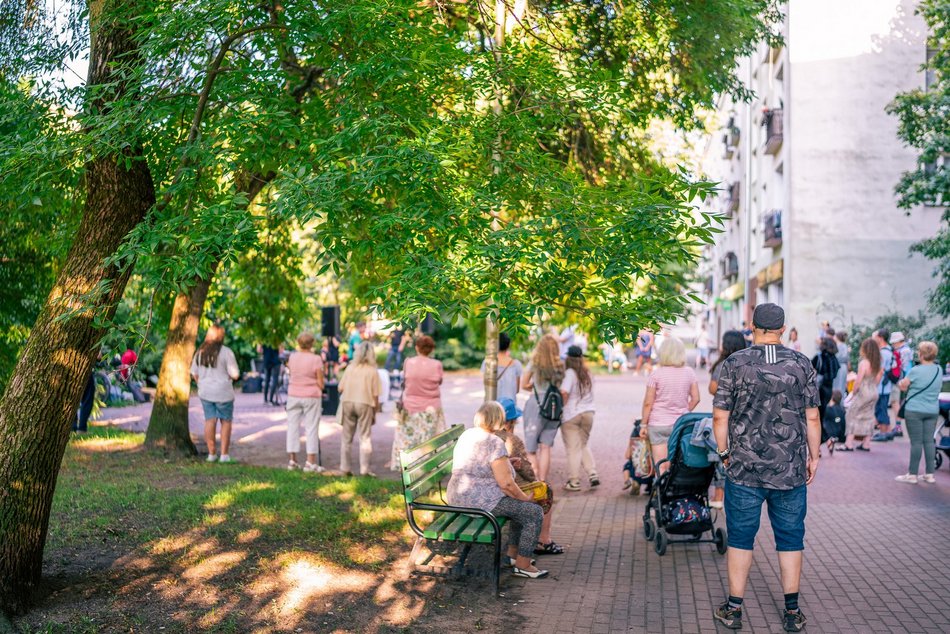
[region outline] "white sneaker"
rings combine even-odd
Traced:
[[[293,460],[292,460],[288,462],[287,469],[291,471],[299,469],[300,467],[299,463]]]
[[[221,463],[229,463],[233,461],[229,455],[230,454],[222,454],[219,459],[220,464]]]
[[[215,454],[209,454],[206,459],[206,461],[210,463],[215,462],[218,460],[218,456]]]
[[[306,462],[303,467],[302,471],[306,473],[321,473],[326,470],[322,466],[308,462]]]
[[[925,474],[919,477],[920,481],[933,484],[935,483],[935,475],[933,474]]]
[[[917,484],[918,480],[917,476],[912,474],[906,474],[895,477],[895,481],[911,484]]]

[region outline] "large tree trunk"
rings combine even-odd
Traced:
[[[34,327],[0,403],[0,611],[17,614],[27,608],[41,576],[43,554],[55,484],[80,397],[94,363],[102,329],[102,318],[111,318],[125,287],[130,272],[103,264],[156,201],[152,180],[146,162],[133,152],[126,156],[99,156],[85,164],[85,208],[81,224],[60,274]],[[99,113],[129,90],[123,78],[135,62],[135,44],[130,24],[120,24],[103,15],[104,1],[89,2],[91,42],[89,88],[107,86],[88,106]]]
[[[198,453],[190,436],[188,412],[191,387],[190,366],[196,347],[196,342],[200,321],[209,289],[216,271],[216,264],[211,269],[207,277],[198,279],[194,285],[177,296],[173,308],[160,370],[158,383],[145,441],[146,447],[174,451],[189,455]],[[253,203],[257,196],[276,175],[273,171],[261,174],[239,170],[235,175],[235,188],[245,194],[249,205]]]
[[[144,443],[148,448],[169,450],[193,456],[197,451],[190,435],[188,413],[191,387],[190,366],[195,350],[200,319],[214,273],[213,269],[208,276],[200,280],[186,292],[180,293],[175,300],[165,345],[154,402]]]

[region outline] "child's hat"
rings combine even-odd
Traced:
[[[522,416],[522,410],[518,408],[514,400],[509,398],[504,398],[499,401],[499,404],[504,408],[506,421],[516,420]]]

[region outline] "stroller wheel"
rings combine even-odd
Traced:
[[[722,528],[716,528],[713,536],[715,541],[716,549],[719,554],[725,554],[727,550],[727,546],[726,537],[724,532]]]
[[[647,541],[652,541],[656,533],[656,527],[652,519],[646,517],[643,524],[644,532],[645,537]]]
[[[654,545],[654,549],[657,555],[662,556],[665,554],[668,542],[667,536],[664,530],[660,529],[656,533]]]
[[[938,451],[935,456],[935,468],[938,469],[942,466],[943,462],[943,457],[942,452]]]

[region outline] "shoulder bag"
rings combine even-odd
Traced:
[[[936,366],[936,371],[932,380],[927,385],[927,386],[915,392],[906,398],[901,404],[897,414],[897,417],[901,419],[905,418],[905,408],[907,403],[913,398],[929,388],[934,383],[936,379],[941,373],[940,368]]]

